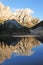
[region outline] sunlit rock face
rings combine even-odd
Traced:
[[[23,26],[25,26],[29,28],[35,25],[41,21],[37,18],[35,18],[30,15],[31,11],[30,9],[19,9],[14,12],[11,11],[10,7],[8,7],[4,6],[1,2],[0,7],[0,22],[2,22],[3,24],[4,21],[14,19],[18,22]],[[16,13],[16,14],[15,15],[15,13]]]
[[[5,20],[12,19],[10,18],[14,15],[13,14],[11,10],[8,5],[8,7],[4,6],[1,2],[0,4],[0,22],[2,22],[2,24]]]
[[[0,63],[2,63],[5,59],[10,58],[10,56],[13,54],[11,53],[16,53],[20,55],[24,55],[28,56],[32,55],[31,49],[34,47],[38,46],[39,44],[40,46],[40,42],[34,38],[33,37],[29,38],[31,37],[27,38],[29,37],[25,38],[23,38],[14,46],[10,45],[10,46],[5,45],[7,46],[5,48],[4,43],[3,43],[2,47],[0,43]]]
[[[18,42],[17,43],[15,46],[9,45],[11,46],[7,46],[7,44],[5,48],[4,44],[4,42],[2,46],[0,42],[0,63],[4,61],[5,59],[10,58],[11,54],[14,52],[22,55],[26,55],[26,56],[30,54],[30,50],[34,47],[40,45],[40,42],[34,38],[33,37],[29,38],[23,38]],[[20,10],[15,12],[18,14],[14,14],[14,11],[13,14],[9,7],[4,6],[1,2],[0,7],[0,23],[3,23],[4,21],[14,19],[15,20],[23,26],[25,26],[29,28],[33,27],[35,25],[41,21],[37,18],[35,18],[29,15],[26,9]]]
[[[34,26],[41,21],[37,18],[31,16],[29,12],[29,9],[18,9],[20,10],[16,10],[16,13],[15,18],[17,21],[18,22],[23,26],[25,26],[29,28],[33,27]]]

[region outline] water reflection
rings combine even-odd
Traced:
[[[11,64],[16,65],[22,65],[20,64],[25,65],[43,65],[43,44],[42,44],[38,46],[33,48],[32,50],[36,52],[32,55],[30,56],[18,56],[14,57],[16,56],[12,54],[13,56],[10,57],[12,58],[5,60],[7,61],[5,61],[0,65],[13,65]]]
[[[34,47],[40,45],[40,41],[39,41],[32,37],[29,37],[25,38],[21,38],[23,39],[19,40],[19,38],[16,38],[15,42],[14,42],[10,43],[10,45],[9,47],[6,43],[6,47],[3,42],[3,45],[0,45],[0,63],[1,63],[6,59],[11,57],[9,56],[13,55],[11,54],[15,52],[16,54],[28,56],[32,55],[34,53],[30,50]],[[17,42],[16,46],[15,43],[16,42]],[[18,42],[17,43],[18,40],[20,41]],[[13,44],[13,45],[12,46],[12,44]]]

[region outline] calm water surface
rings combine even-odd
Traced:
[[[32,51],[35,51],[33,52],[35,53],[30,56],[17,56],[17,55],[13,53],[10,59],[5,60],[2,64],[0,64],[1,65],[43,65],[43,44],[41,44],[38,46],[33,48]]]

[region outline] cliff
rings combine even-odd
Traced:
[[[11,11],[10,7],[8,7],[4,6],[1,2],[0,7],[0,22],[2,22],[3,24],[4,21],[14,19],[18,22],[23,26],[25,26],[29,28],[35,25],[41,21],[37,18],[33,17],[29,14],[29,9],[24,9],[16,10],[16,12]],[[16,14],[15,15],[15,13],[16,13]]]
[[[25,26],[29,28],[33,27],[34,26],[38,23],[41,21],[37,18],[33,17],[30,15],[29,15],[27,11],[29,10],[25,9],[16,11],[16,14],[13,13],[15,12],[12,12],[10,8],[5,6],[1,3],[0,6],[0,23],[4,23],[4,21],[8,20],[12,20],[13,19],[17,21],[17,22],[23,26]],[[40,45],[40,42],[34,38],[32,37],[30,38],[26,37],[28,38],[23,38],[18,42],[17,43],[15,46],[10,45],[9,47],[7,44],[5,48],[4,44],[3,42],[2,46],[0,42],[0,62],[3,62],[5,59],[10,57],[13,52],[15,52],[22,55],[29,55],[30,54],[30,50],[34,47]]]

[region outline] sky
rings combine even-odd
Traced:
[[[0,0],[0,3],[1,1],[4,5],[9,6],[12,8],[10,9],[18,8],[16,9],[28,8],[32,9],[32,10],[35,12],[31,15],[38,18],[42,20],[43,20],[43,0]]]

